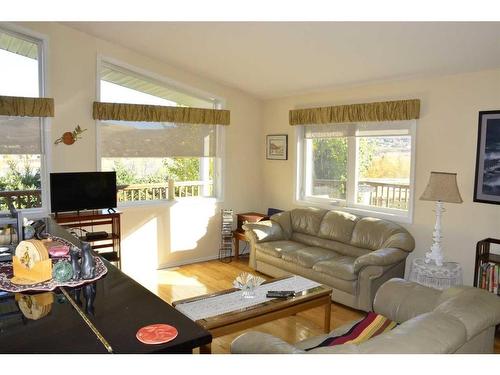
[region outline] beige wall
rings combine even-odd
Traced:
[[[123,265],[125,270],[134,263],[145,265],[145,269],[217,256],[219,247],[219,208],[232,208],[236,212],[265,209],[261,198],[261,169],[259,164],[247,156],[255,154],[261,141],[262,127],[261,114],[262,102],[240,91],[198,77],[160,62],[145,57],[130,50],[93,37],[57,23],[19,23],[20,26],[48,36],[48,77],[49,95],[55,98],[55,117],[51,122],[51,145],[63,132],[71,130],[78,124],[88,130],[83,134],[83,138],[71,146],[61,145],[51,146],[50,170],[56,172],[96,170],[96,125],[92,117],[92,104],[96,97],[96,63],[98,54],[103,55],[226,99],[226,108],[231,111],[231,125],[225,129],[225,149],[226,161],[224,185],[225,194],[224,201],[219,203],[208,201],[201,204],[185,201],[172,204],[165,203],[125,209],[122,217]],[[141,255],[141,260],[136,263],[130,255],[136,253]]]
[[[500,109],[500,69],[475,73],[427,79],[410,80],[352,88],[339,89],[269,101],[264,104],[264,129],[261,145],[266,134],[283,133],[290,135],[289,161],[273,161],[263,160],[263,173],[265,184],[265,206],[284,208],[293,208],[293,183],[296,153],[294,143],[295,131],[288,123],[288,111],[298,106],[311,106],[356,103],[395,99],[418,98],[422,100],[421,117],[417,124],[416,159],[416,198],[421,195],[427,183],[430,171],[457,172],[459,185],[464,204],[445,204],[446,212],[443,219],[444,251],[447,260],[460,262],[464,270],[464,282],[472,285],[475,248],[476,242],[486,237],[498,237],[500,222],[500,206],[472,202],[474,183],[478,111]],[[423,255],[431,245],[434,221],[433,202],[415,200],[414,223],[405,225],[416,239],[416,248],[409,259]]]

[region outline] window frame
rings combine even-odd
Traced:
[[[416,149],[417,124],[417,120],[408,120],[409,135],[411,140],[410,180],[409,184],[410,190],[410,198],[407,211],[389,208],[368,206],[356,203],[356,188],[358,172],[357,148],[358,137],[347,136],[348,148],[347,174],[346,189],[346,199],[331,199],[306,196],[306,189],[308,176],[306,174],[308,159],[305,154],[306,150],[305,128],[303,125],[295,126],[296,150],[296,163],[294,183],[294,204],[302,206],[313,206],[330,210],[337,209],[365,216],[370,216],[402,223],[412,224],[414,213],[415,191]]]
[[[214,101],[214,109],[224,109],[226,105],[226,100],[221,97],[198,89],[184,84],[166,77],[102,54],[98,54],[96,62],[96,97],[98,102],[101,96],[100,89],[101,75],[100,77],[101,68],[106,64],[127,70],[144,78],[173,89],[205,100],[209,99]],[[210,197],[188,197],[176,198],[172,201],[164,199],[162,200],[147,200],[128,202],[117,202],[118,208],[165,205],[170,205],[179,200],[199,199],[212,200],[215,202],[223,202],[225,194],[224,192],[225,170],[225,126],[216,125],[216,154],[214,162],[214,176],[213,180],[214,188],[214,195]],[[101,172],[101,161],[102,157],[101,152],[101,128],[99,125],[99,120],[96,120],[96,170]]]
[[[49,175],[51,171],[49,161],[51,157],[50,137],[50,132],[51,118],[45,117],[40,117],[40,145],[41,149],[40,160],[40,169],[41,191],[42,203],[41,207],[22,209],[17,210],[24,216],[35,219],[45,217],[48,215],[50,208],[50,192]],[[37,44],[38,48],[38,77],[39,97],[46,97],[50,96],[49,89],[48,51],[49,47],[49,40],[48,36],[15,24],[0,22],[0,30],[17,38],[22,39]]]

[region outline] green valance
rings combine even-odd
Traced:
[[[418,119],[420,114],[420,99],[411,99],[409,100],[404,100],[355,104],[324,107],[299,109],[290,110],[289,115],[289,125],[327,124],[336,123],[362,122],[379,121],[394,121]]]
[[[131,121],[181,123],[217,125],[229,125],[230,121],[230,111],[224,110],[184,107],[176,107],[152,105],[127,104],[123,103],[114,103],[94,102],[93,107],[93,118],[97,120],[108,120]]]
[[[22,97],[0,96],[0,116],[16,116],[39,117],[54,117],[54,98],[40,98]]]

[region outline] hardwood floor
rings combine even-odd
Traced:
[[[230,263],[223,263],[217,260],[156,271],[156,274],[150,275],[139,274],[131,276],[168,303],[173,301],[231,288],[232,282],[243,271],[255,273],[256,272],[247,266],[248,258],[241,258],[237,261],[234,260]],[[322,334],[324,314],[324,308],[320,307],[292,316],[261,325],[248,330],[214,339],[212,346],[212,353],[230,353],[230,343],[241,334],[247,331],[254,330],[271,334],[291,343]],[[364,316],[364,312],[358,311],[339,304],[331,303],[331,325],[332,329],[358,318]],[[500,353],[500,332],[495,339],[495,353]],[[265,279],[270,278],[261,274]]]

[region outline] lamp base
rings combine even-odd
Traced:
[[[427,264],[434,261],[437,266],[442,267],[444,258],[441,245],[441,238],[442,240],[441,231],[441,218],[444,211],[443,202],[439,201],[436,201],[435,211],[436,215],[436,221],[433,233],[433,243],[431,247],[429,252],[427,252],[424,260]]]

